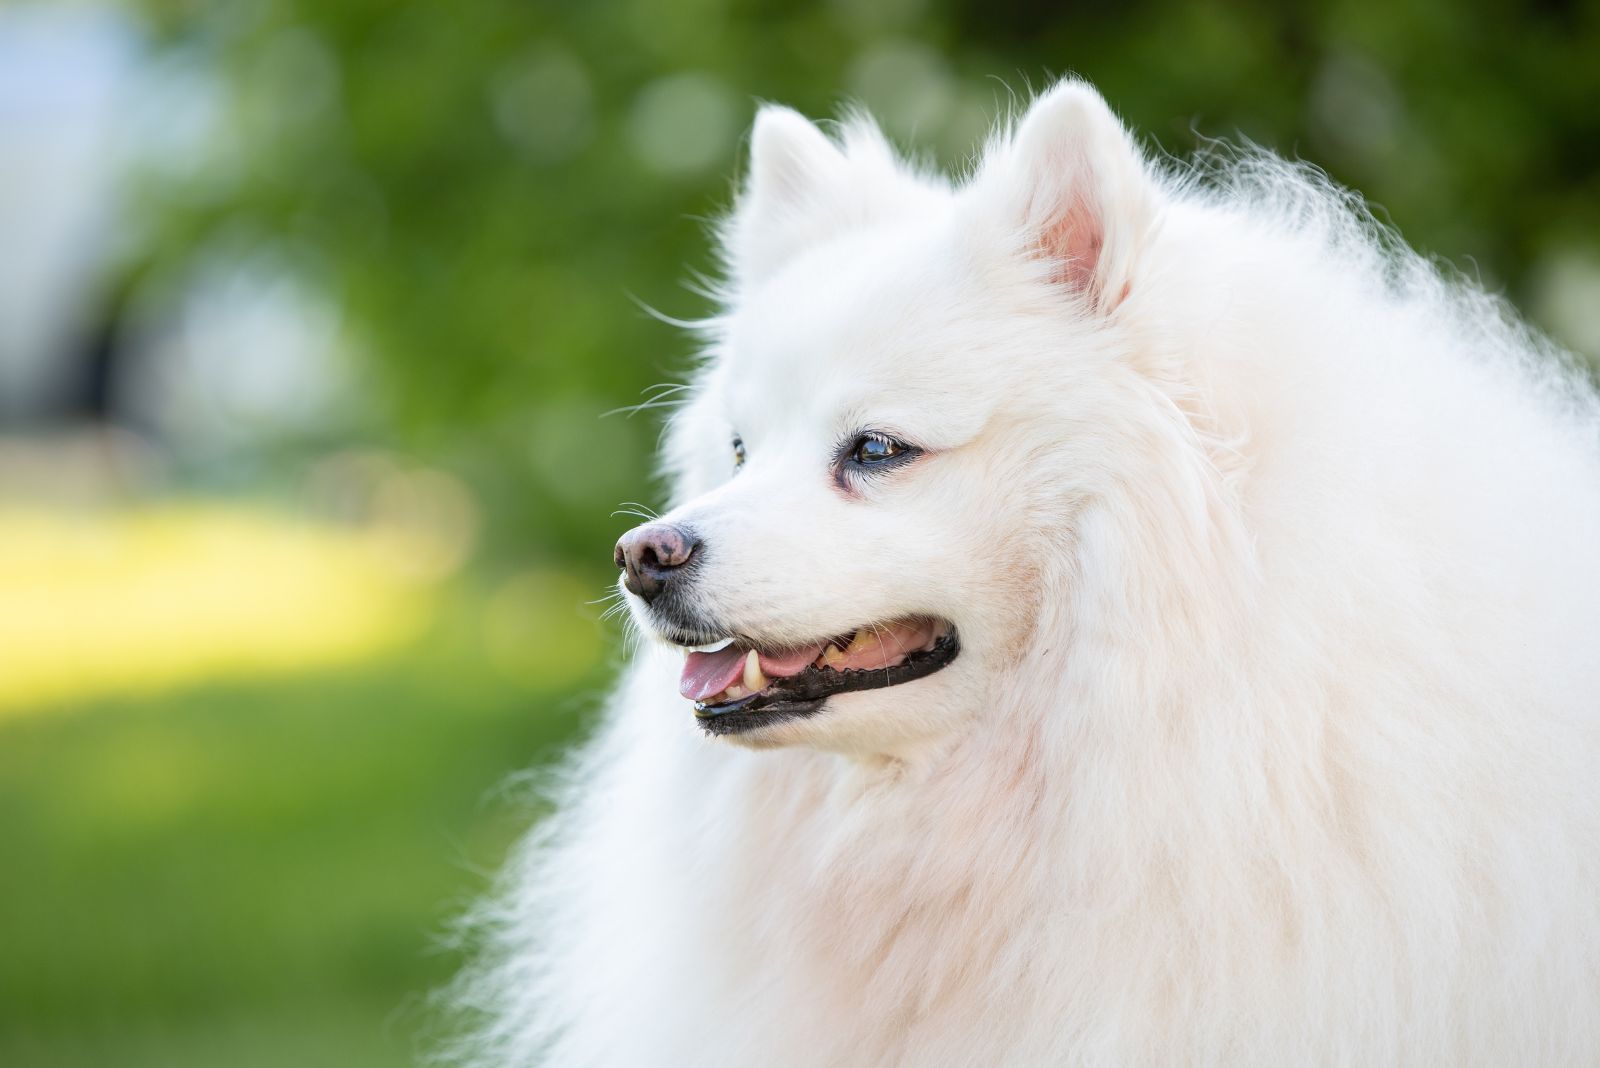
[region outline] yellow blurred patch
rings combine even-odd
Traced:
[[[157,691],[212,678],[299,671],[366,658],[414,637],[430,616],[437,573],[414,565],[434,551],[411,530],[378,526],[336,527],[243,507],[190,505],[80,514],[31,509],[0,509],[0,714],[111,695]]]

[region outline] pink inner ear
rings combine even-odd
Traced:
[[[1056,263],[1053,279],[1075,290],[1098,296],[1097,272],[1104,241],[1104,231],[1098,210],[1081,194],[1073,194],[1052,222],[1048,224],[1041,236],[1041,250]]]

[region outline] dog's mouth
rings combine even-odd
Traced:
[[[944,620],[916,617],[893,622],[865,626],[850,634],[799,647],[765,648],[731,639],[689,652],[680,682],[680,694],[694,702],[695,715],[708,734],[733,734],[818,712],[829,697],[842,693],[895,686],[931,675],[951,663],[960,651],[955,629]]]

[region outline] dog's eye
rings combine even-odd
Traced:
[[[742,467],[746,459],[746,453],[745,446],[741,438],[736,434],[732,440],[732,447],[735,469]]]
[[[856,439],[848,456],[854,463],[864,466],[879,464],[907,454],[911,447],[883,435],[875,434],[865,434]]]

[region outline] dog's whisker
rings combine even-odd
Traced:
[[[610,513],[612,517],[627,515],[650,522],[658,520],[659,514],[647,506],[638,502],[622,502],[617,509]]]
[[[649,411],[675,409],[681,407],[684,402],[680,399],[651,399],[636,404],[623,406],[611,409],[601,413],[600,418],[608,418],[619,414],[627,418],[640,413]]]
[[[692,383],[677,383],[668,382],[652,384],[639,391],[646,396],[643,400],[634,404],[617,407],[601,413],[600,419],[620,414],[628,417],[641,412],[662,409],[680,408],[686,399],[683,395],[694,388]]]
[[[700,332],[706,329],[708,320],[700,319],[684,319],[672,316],[654,307],[630,291],[626,295],[631,302],[651,318],[666,325],[692,332]]]
[[[885,645],[881,628],[878,623],[874,622],[869,624],[881,649]],[[883,668],[886,686],[891,684],[892,676],[888,663],[886,662]],[[897,647],[901,643],[896,641]],[[903,652],[903,646],[900,651]]]

